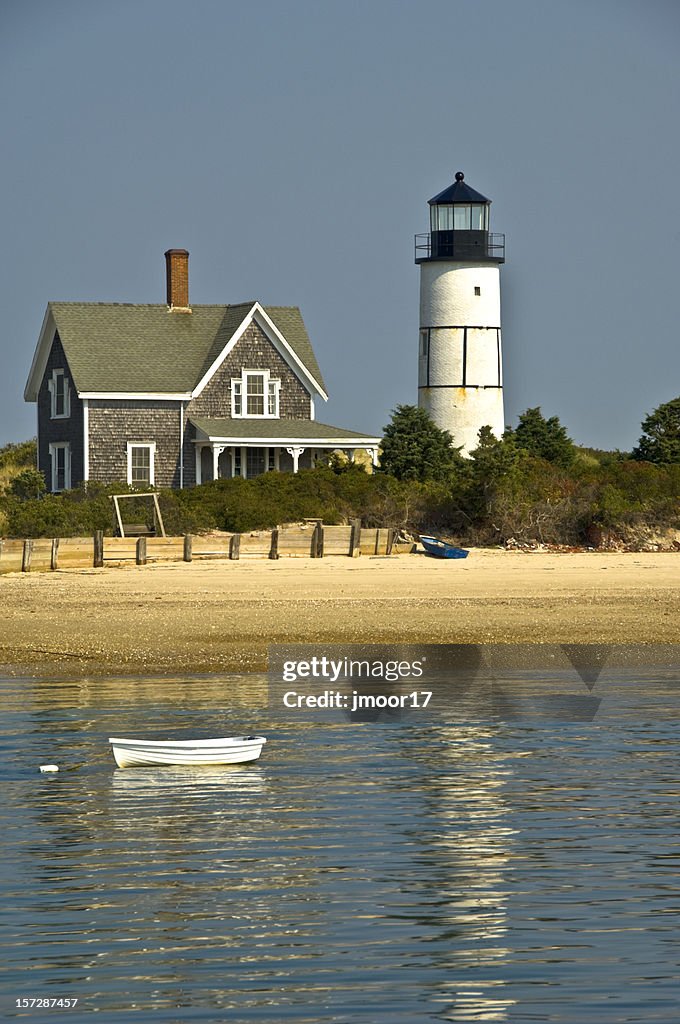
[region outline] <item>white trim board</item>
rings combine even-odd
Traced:
[[[369,437],[343,438],[342,437],[326,438],[320,436],[309,438],[291,436],[287,437],[263,437],[205,436],[200,438],[193,439],[193,444],[197,446],[220,444],[227,446],[256,447],[285,447],[289,445],[301,445],[305,447],[322,447],[326,448],[355,447],[359,448],[368,447],[379,447],[383,438]]]
[[[95,400],[146,400],[180,402],[190,401],[191,396],[190,392],[182,393],[163,393],[141,392],[79,392],[78,397],[82,399]]]

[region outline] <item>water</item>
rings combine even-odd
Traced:
[[[438,720],[394,725],[312,723],[267,711],[264,678],[52,682],[7,679],[3,685],[2,765],[0,966],[2,1009],[7,1017],[73,1022],[96,1010],[100,1021],[129,1020],[399,1024],[422,1022],[677,1022],[680,991],[680,879],[677,682],[651,673],[648,680],[621,680],[605,694],[594,721],[479,720],[454,726]],[[258,731],[269,738],[260,763],[228,769],[115,769],[106,740],[109,735],[226,735]],[[79,999],[76,1010],[17,1008],[18,998]],[[37,766],[53,761],[62,767],[57,775],[41,775]]]

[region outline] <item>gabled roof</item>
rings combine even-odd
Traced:
[[[59,335],[79,395],[116,393],[190,396],[216,366],[236,335],[252,320],[256,321],[309,388],[326,397],[324,382],[298,307],[262,307],[257,301],[232,305],[194,305],[191,313],[169,312],[167,305],[141,305],[137,304],[50,302],[25,391],[26,401],[35,401],[55,330]]]

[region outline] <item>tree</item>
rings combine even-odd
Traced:
[[[575,456],[575,446],[556,416],[546,419],[538,407],[528,409],[520,415],[518,425],[513,434],[516,445],[533,455],[563,467],[568,467],[573,463]]]
[[[392,418],[384,433],[379,470],[401,480],[429,480],[446,481],[462,461],[459,450],[453,447],[450,433],[437,427],[425,410],[411,405],[398,405],[392,413]]]
[[[632,452],[632,456],[635,460],[663,464],[680,463],[680,396],[661,405],[651,414],[646,417],[641,424],[643,433],[639,440],[638,445]]]

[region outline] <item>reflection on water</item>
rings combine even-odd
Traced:
[[[441,720],[397,726],[314,724],[275,717],[260,705],[266,682],[260,679],[132,680],[103,683],[5,682],[2,745],[4,797],[0,820],[6,854],[0,876],[4,907],[0,932],[3,1008],[12,1017],[16,995],[79,997],[78,1013],[60,1010],[60,1021],[75,1021],[94,1009],[105,1022],[123,1011],[170,1020],[293,1021],[309,1024],[413,1024],[417,1021],[496,1022],[675,1021],[678,986],[678,810],[677,735],[668,680],[650,679],[647,695],[661,694],[654,714],[639,714],[645,698],[640,686],[608,693],[616,713],[589,721],[482,721],[453,726]],[[228,735],[254,731],[269,736],[261,761],[241,767],[115,769],[107,739],[109,735]],[[39,763],[60,763],[57,776],[39,775]]]

